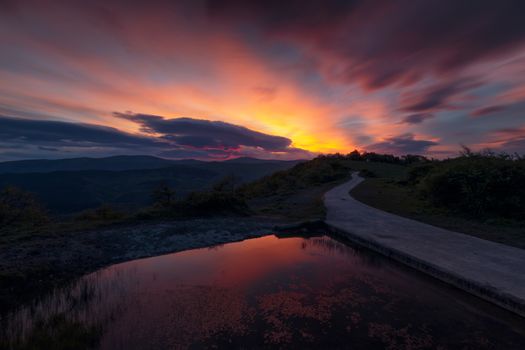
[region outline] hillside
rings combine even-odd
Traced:
[[[11,185],[33,192],[52,213],[59,214],[72,213],[106,204],[128,209],[139,208],[150,204],[152,190],[160,183],[165,182],[175,189],[178,195],[182,196],[192,191],[206,188],[223,177],[233,174],[242,182],[251,181],[280,170],[286,169],[296,164],[298,161],[265,161],[240,159],[223,162],[208,162],[191,160],[173,161],[153,157],[129,156],[127,157],[113,157],[97,159],[91,158],[82,158],[53,161],[31,161],[0,163],[0,169],[18,169],[18,171],[0,174],[0,188]],[[58,171],[51,169],[65,169],[75,169],[66,171],[62,170]],[[94,169],[88,170],[81,170],[90,167]],[[127,170],[116,170],[127,167]]]

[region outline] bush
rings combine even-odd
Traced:
[[[160,184],[154,191],[152,195],[154,201],[154,207],[146,211],[139,213],[138,217],[145,219],[151,218],[168,217],[172,218],[189,217],[195,217],[219,215],[243,215],[248,214],[249,210],[243,196],[237,191],[236,184],[239,180],[232,175],[223,178],[213,184],[210,190],[190,192],[185,198],[177,200],[175,197],[175,191],[165,184]]]
[[[378,176],[372,171],[368,169],[362,169],[359,173],[360,176],[366,178],[373,178]]]
[[[230,214],[243,215],[249,212],[248,207],[243,198],[231,192],[219,191],[205,191],[201,192],[192,192],[182,201],[176,206],[180,212],[184,213],[189,216],[200,216],[221,215]]]
[[[427,163],[412,165],[408,171],[407,177],[406,181],[410,184],[416,184],[418,183],[425,177],[435,168],[436,164],[437,163],[430,162],[428,163]]]
[[[162,208],[168,208],[174,205],[176,200],[176,193],[166,182],[162,182],[154,189],[151,196],[155,207]]]
[[[446,207],[455,211],[471,215],[482,216],[497,216],[509,218],[525,218],[525,166],[522,161],[484,154],[470,154],[444,161],[429,169],[427,175],[420,181],[419,188],[421,194],[439,206]]]
[[[325,184],[345,178],[349,175],[350,170],[344,163],[344,157],[336,155],[334,156],[320,156],[314,159],[296,165],[290,169],[277,172],[273,174],[240,187],[239,191],[244,195],[249,198],[274,195],[279,194],[288,194],[297,190]]]
[[[97,208],[88,210],[81,213],[75,217],[76,220],[83,221],[111,221],[120,220],[126,216],[121,212],[116,210],[112,207],[108,205],[103,205]]]
[[[45,223],[49,220],[46,212],[43,207],[31,193],[18,188],[9,186],[0,191],[0,226],[24,224],[37,225]]]

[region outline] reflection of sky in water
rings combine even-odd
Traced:
[[[326,237],[277,239],[274,235],[207,249],[200,249],[119,264],[86,276],[70,288],[59,291],[32,307],[23,309],[9,318],[9,334],[31,333],[33,321],[62,312],[72,321],[103,328],[99,346],[104,349],[159,349],[163,348],[264,346],[299,347],[343,347],[373,349],[415,349],[456,348],[475,349],[494,348],[517,349],[524,336],[522,322],[500,310],[369,253],[364,253]]]

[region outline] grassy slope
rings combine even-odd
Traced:
[[[342,165],[341,173],[336,180],[320,183],[312,182],[302,179],[300,174],[294,174],[291,176],[297,176],[297,183],[302,183],[303,186],[276,189],[271,195],[260,195],[249,200],[249,205],[257,214],[275,217],[283,217],[292,220],[313,220],[324,219],[325,215],[325,208],[323,202],[323,196],[325,192],[339,184],[349,179],[351,171],[367,169],[372,171],[379,176],[395,178],[399,178],[403,176],[406,168],[402,166],[392,164],[378,163],[359,161],[345,161],[338,162]],[[320,164],[318,170],[321,171]]]
[[[420,198],[413,187],[400,185],[395,181],[403,177],[407,168],[403,168],[398,172],[377,172],[378,178],[368,178],[360,185],[351,192],[353,197],[366,204],[391,213],[409,218],[447,229],[475,236],[481,238],[525,249],[525,230],[522,224],[505,221],[483,221],[461,217],[442,209],[436,209]],[[371,170],[379,165],[371,164],[365,167]]]
[[[350,176],[350,169],[346,163],[340,160],[328,159],[316,159],[296,165],[288,170],[275,173],[241,187],[240,191],[247,200],[249,206],[254,214],[258,216],[276,217],[283,218],[293,221],[310,221],[323,219],[325,215],[325,209],[323,203],[323,196],[326,191],[340,183],[347,180]]]
[[[226,175],[234,174],[243,182],[249,182],[271,173],[291,167],[296,163],[279,161],[269,162],[258,161],[253,163],[217,162],[194,162],[190,164],[179,164],[165,168],[113,171],[95,170],[73,171],[61,171],[44,173],[0,174],[0,189],[9,185],[34,193],[41,202],[55,215],[76,213],[86,209],[93,208],[106,204],[129,211],[137,209],[151,204],[151,192],[159,183],[164,182],[168,184],[176,190],[178,196],[183,196],[192,191],[206,189]]]
[[[282,217],[294,221],[298,221],[303,220],[307,221],[312,220],[322,220],[325,216],[325,208],[323,202],[323,196],[325,192],[337,185],[349,179],[349,176],[339,181],[336,181],[321,185],[313,186],[311,188],[303,189],[280,195],[276,195],[250,199],[248,202],[249,206],[253,209],[256,215],[275,217]]]

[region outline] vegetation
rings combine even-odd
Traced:
[[[86,326],[79,322],[68,320],[64,314],[59,314],[46,321],[40,320],[36,322],[30,334],[27,335],[25,339],[14,342],[3,342],[0,338],[0,348],[5,349],[24,350],[43,349],[66,350],[74,349],[83,350],[93,349],[97,347],[102,333],[101,327],[97,326]]]
[[[326,191],[349,178],[351,171],[358,171],[367,180],[353,191],[353,196],[368,204],[388,211],[447,228],[515,245],[525,244],[522,226],[525,214],[525,160],[519,157],[489,152],[475,153],[466,148],[458,157],[444,160],[436,160],[414,155],[399,156],[354,151],[346,155],[337,154],[320,156],[248,183],[232,175],[227,175],[202,190],[187,192],[176,191],[170,181],[160,180],[151,193],[152,205],[135,214],[131,211],[122,212],[109,205],[103,205],[74,216],[72,221],[64,219],[50,223],[45,211],[32,194],[9,186],[0,193],[0,222],[4,228],[14,229],[16,222],[36,226],[41,233],[47,225],[52,230],[97,227],[106,224],[132,220],[167,218],[171,219],[233,215],[239,216],[250,215],[278,217],[293,220],[309,220],[322,219],[325,213],[322,198]]]
[[[249,182],[274,172],[292,167],[297,162],[277,161],[249,161],[245,160],[218,162],[192,161],[194,160],[162,162],[157,163],[155,159],[147,162],[139,156],[114,162],[115,158],[94,159],[81,166],[86,160],[78,159],[57,161],[51,164],[47,161],[36,167],[25,167],[17,161],[6,168],[5,163],[0,163],[0,189],[9,186],[14,186],[34,193],[53,215],[64,216],[74,215],[84,210],[97,208],[105,204],[130,211],[138,210],[150,205],[152,191],[161,182],[177,190],[177,195],[182,197],[193,191],[199,191],[210,187],[220,179],[230,174],[237,174],[242,182]],[[20,168],[13,167],[18,163]]]
[[[420,194],[437,206],[446,208],[458,213],[475,217],[481,217],[525,218],[525,164],[524,160],[512,158],[505,154],[497,155],[490,153],[472,153],[468,149],[460,157],[439,162],[423,171],[419,169],[412,172],[411,181],[417,185]]]
[[[175,204],[176,194],[175,190],[170,187],[164,180],[153,190],[152,197],[153,202],[155,207],[164,208],[169,208]]]
[[[250,183],[240,186],[239,191],[246,199],[255,214],[296,220],[307,220],[320,219],[324,217],[324,206],[322,200],[322,196],[328,189],[349,177],[351,169],[339,158],[321,156],[309,161],[298,164],[288,170],[280,171]]]
[[[123,219],[127,216],[125,213],[117,210],[111,206],[106,204],[94,209],[87,210],[81,213],[73,218],[77,221],[84,221],[95,222],[99,221],[103,222],[114,221],[118,221]]]
[[[156,218],[165,217],[170,218],[214,216],[221,215],[247,215],[249,210],[242,194],[237,189],[237,184],[239,181],[234,175],[228,175],[212,185],[209,190],[197,191],[191,192],[186,196],[181,199],[177,199],[175,190],[165,183],[161,183],[153,192],[152,197],[154,202],[152,208],[147,209],[139,214],[139,218]]]
[[[241,187],[240,191],[248,198],[279,194],[288,194],[297,190],[332,182],[347,177],[350,169],[344,163],[341,159],[334,157],[328,157],[320,156],[310,161],[297,164],[290,169],[274,173],[261,179],[245,185]]]
[[[0,191],[0,226],[37,225],[41,225],[49,220],[45,211],[33,194],[15,187],[9,186]]]
[[[477,236],[486,239],[525,248],[525,231],[523,227],[525,215],[525,193],[521,184],[525,179],[524,160],[519,157],[489,152],[475,153],[466,148],[458,157],[444,160],[427,160],[405,166],[403,173],[396,176],[390,176],[383,174],[375,178],[368,177],[366,181],[352,191],[354,197],[367,204],[399,215],[408,217],[437,226]]]

